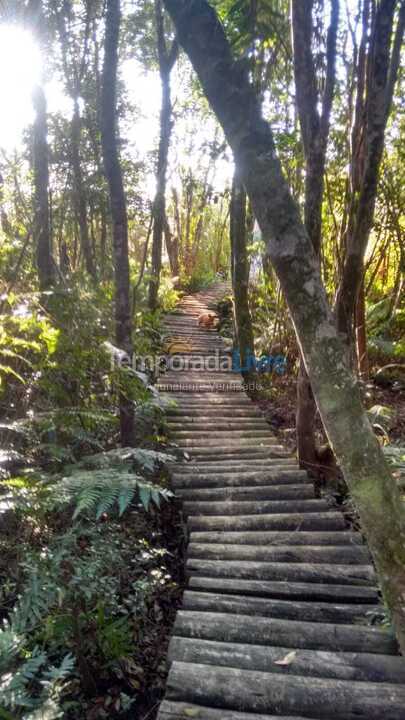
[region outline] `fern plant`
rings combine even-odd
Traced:
[[[18,713],[18,717],[22,717],[26,720],[39,720],[43,718],[54,720],[62,715],[57,701],[59,697],[65,681],[72,673],[74,668],[74,660],[72,655],[68,654],[63,657],[59,666],[52,665],[46,653],[36,646],[14,671],[0,676],[0,718],[16,718],[6,712],[10,710]],[[4,645],[8,638],[12,642],[10,633],[0,631],[0,643]]]
[[[162,499],[168,500],[173,494],[168,490],[144,481],[142,477],[129,473],[127,468],[121,469],[109,469],[77,472],[68,477],[63,478],[55,487],[55,496],[57,502],[74,503],[75,507],[73,518],[77,518],[80,514],[95,515],[97,521],[104,514],[112,511],[116,508],[121,516],[130,505],[137,495],[145,510],[149,510],[152,503],[159,507]]]

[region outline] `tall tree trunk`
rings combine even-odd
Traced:
[[[254,376],[254,368],[249,367],[249,358],[254,357],[254,338],[249,303],[249,263],[247,251],[247,222],[246,209],[247,199],[246,192],[236,170],[235,170],[232,187],[232,192],[230,210],[230,233],[231,247],[232,281],[234,297],[236,337],[243,377],[246,382],[250,382]]]
[[[74,111],[71,126],[71,150],[72,166],[74,181],[74,204],[77,217],[81,245],[87,273],[96,281],[96,270],[93,250],[90,239],[89,234],[87,210],[87,195],[83,178],[80,154],[81,120],[79,111],[78,98],[74,98]]]
[[[33,90],[33,100],[35,115],[33,130],[33,166],[34,188],[34,240],[39,283],[41,290],[48,290],[55,283],[55,266],[52,254],[52,242],[49,203],[49,152],[47,138],[47,111],[45,95],[42,86],[38,85]]]
[[[233,60],[229,43],[213,9],[205,0],[165,0],[165,4],[175,23],[179,40],[194,66],[206,95],[225,132],[267,246],[267,250],[278,276],[291,313],[306,367],[319,410],[331,445],[341,466],[355,502],[379,573],[385,598],[393,616],[401,646],[405,650],[405,514],[397,487],[363,408],[355,379],[346,361],[345,349],[336,328],[321,278],[318,260],[282,171],[269,125],[262,117],[258,100],[250,84],[247,68]]]
[[[96,281],[96,274],[95,255],[89,235],[86,186],[83,180],[83,175],[80,152],[80,148],[82,129],[82,121],[80,115],[79,101],[83,76],[87,65],[87,53],[90,30],[90,5],[86,4],[83,50],[81,56],[77,57],[72,53],[72,60],[69,64],[68,56],[70,39],[66,26],[66,18],[73,11],[70,3],[64,3],[61,9],[56,15],[56,19],[60,40],[61,52],[67,91],[73,101],[73,113],[71,123],[70,139],[71,143],[71,164],[73,175],[73,195],[74,207],[77,219],[82,253],[84,258],[86,271]]]
[[[56,266],[52,254],[52,237],[49,200],[49,151],[47,137],[47,108],[46,97],[42,85],[38,83],[33,90],[32,98],[35,115],[33,126],[32,143],[32,156],[34,191],[34,211],[33,234],[39,283],[41,290],[47,290],[55,284]],[[42,39],[44,22],[42,0],[31,0],[26,7],[25,19],[40,44]]]
[[[326,151],[329,134],[330,119],[335,83],[336,45],[339,16],[339,0],[333,0],[331,7],[331,19],[327,37],[326,78],[321,114],[318,108],[320,102],[313,53],[313,0],[305,3],[300,0],[291,0],[296,100],[302,135],[306,167],[305,190],[305,225],[317,258],[319,259],[321,250],[322,210],[324,187]],[[304,361],[301,355],[297,383],[297,401],[296,424],[297,449],[300,466],[315,474],[318,462],[316,445],[315,424],[317,409]]]
[[[115,316],[117,345],[132,357],[132,327],[128,246],[128,222],[122,172],[120,164],[117,137],[117,86],[118,48],[121,16],[120,0],[109,0],[106,17],[105,46],[102,80],[101,119],[101,135],[104,166],[109,189],[111,207],[115,282]],[[120,399],[120,414],[121,442],[123,446],[132,446],[134,442],[134,417],[133,402],[122,392]]]
[[[149,287],[149,308],[154,311],[157,306],[162,260],[163,234],[165,230],[166,218],[166,202],[165,198],[168,157],[172,127],[172,111],[171,98],[170,75],[178,54],[178,46],[175,40],[169,52],[166,46],[162,0],[155,0],[155,10],[159,67],[162,91],[162,100],[160,116],[160,135],[157,168],[157,185],[153,208],[153,215],[154,219],[152,245],[151,277]]]
[[[357,156],[361,152],[364,158],[359,167],[358,198],[354,204],[352,212],[353,218],[350,223],[346,240],[345,255],[341,281],[338,289],[336,301],[336,316],[338,328],[349,344],[353,337],[353,322],[356,304],[364,272],[364,258],[374,218],[374,210],[377,193],[380,166],[384,147],[384,135],[400,60],[399,50],[403,37],[405,21],[405,3],[401,2],[396,34],[391,53],[391,43],[395,12],[397,4],[396,0],[381,0],[377,8],[371,35],[368,63],[364,63],[366,76],[366,86],[365,109],[361,138],[361,146],[357,148]]]

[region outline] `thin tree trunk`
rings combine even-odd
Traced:
[[[169,260],[170,267],[172,278],[176,278],[178,279],[180,271],[179,252],[179,238],[172,235],[170,227],[166,217],[165,219],[164,232],[166,248]]]
[[[154,222],[153,228],[151,274],[148,303],[151,310],[155,310],[158,304],[158,293],[160,282],[162,259],[163,236],[166,222],[166,181],[169,151],[172,128],[172,111],[171,98],[170,75],[178,54],[178,46],[175,40],[169,52],[166,45],[162,4],[161,0],[155,0],[155,10],[159,67],[162,91],[162,101],[160,117],[160,135],[157,168],[157,187],[153,207]]]
[[[73,56],[71,68],[68,61],[69,36],[66,27],[66,13],[70,14],[71,8],[66,3],[57,14],[56,19],[59,33],[62,59],[67,90],[73,102],[73,112],[70,131],[71,164],[73,176],[73,193],[74,207],[77,219],[81,246],[87,273],[96,281],[96,275],[95,254],[90,240],[88,224],[87,201],[87,194],[83,176],[80,152],[80,148],[82,128],[82,121],[80,116],[79,99],[81,92],[82,79],[86,66],[86,60],[90,30],[89,4],[86,8],[83,52],[81,57]]]
[[[71,156],[74,181],[74,203],[77,216],[80,240],[87,273],[96,281],[96,270],[93,251],[89,235],[87,209],[87,195],[84,182],[81,164],[80,151],[81,121],[78,102],[78,98],[74,98],[74,111],[71,123]]]
[[[254,376],[254,368],[249,366],[249,359],[254,357],[254,338],[249,303],[249,263],[247,251],[247,224],[246,207],[247,199],[246,192],[236,170],[235,171],[233,180],[230,213],[230,233],[232,260],[232,280],[234,297],[236,337],[243,377],[246,382],[250,382]]]
[[[117,87],[118,47],[121,15],[120,8],[120,0],[109,0],[106,17],[105,45],[101,107],[101,135],[104,166],[109,188],[112,220],[115,281],[115,316],[117,345],[132,357],[132,327],[128,246],[128,222],[122,172],[120,164],[117,137]],[[120,398],[120,414],[121,442],[123,446],[132,446],[134,442],[134,417],[133,402],[122,391]]]
[[[355,502],[378,570],[384,594],[394,620],[401,645],[405,651],[405,514],[397,487],[363,408],[355,379],[347,364],[345,349],[336,328],[321,279],[319,263],[310,239],[301,221],[299,209],[291,194],[281,168],[270,127],[263,119],[258,101],[251,86],[246,68],[233,60],[229,43],[212,7],[204,0],[164,0],[175,24],[179,40],[194,66],[206,95],[223,128],[246,188],[289,307],[319,410],[331,445],[341,466]]]
[[[363,130],[364,136],[364,170],[361,163],[359,169],[361,176],[359,186],[359,195],[353,211],[354,217],[346,240],[346,252],[341,281],[336,298],[336,317],[339,331],[346,336],[349,344],[353,334],[353,320],[357,299],[363,276],[364,257],[373,223],[380,167],[384,146],[384,135],[398,69],[400,55],[397,49],[401,44],[404,31],[405,13],[405,4],[401,2],[401,8],[391,56],[391,41],[396,5],[396,0],[382,0],[377,8],[372,34],[367,75],[365,124]]]
[[[56,266],[52,254],[52,239],[49,200],[49,151],[47,137],[47,107],[45,94],[41,84],[37,83],[33,89],[32,100],[35,114],[32,135],[32,163],[34,192],[33,237],[40,290],[47,290],[55,284],[56,274]],[[25,10],[25,21],[41,45],[43,30],[43,9],[42,0],[31,0]]]
[[[40,289],[47,290],[55,284],[55,267],[52,255],[52,242],[49,203],[49,162],[48,158],[49,152],[47,138],[47,111],[45,95],[42,86],[38,85],[33,90],[33,100],[35,115],[33,130],[33,166],[34,188],[34,242],[36,253],[36,260]]]

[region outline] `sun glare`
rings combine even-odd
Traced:
[[[2,99],[2,109],[0,115],[0,147],[11,149],[20,143],[23,130],[32,120],[33,116],[32,101],[31,97],[33,88],[40,76],[41,66],[40,52],[31,34],[26,30],[10,24],[1,24],[0,29],[0,92]]]

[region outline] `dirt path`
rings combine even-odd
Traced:
[[[260,412],[243,391],[240,375],[213,369],[203,372],[189,368],[180,372],[169,369],[160,386],[177,404],[167,417],[173,440],[188,454],[189,460],[171,466],[172,486],[182,499],[189,530],[187,570],[190,578],[181,609],[177,615],[169,655],[171,664],[165,699],[159,711],[159,720],[190,718],[201,720],[302,720],[306,718],[353,720],[405,720],[405,660],[398,656],[396,642],[388,632],[370,625],[370,617],[380,609],[374,569],[361,536],[347,530],[343,514],[324,500],[315,498],[312,483],[274,437]],[[198,315],[212,306],[228,288],[219,283],[205,292],[183,298],[177,312],[166,317],[166,328],[171,337],[181,342],[181,358],[199,364],[199,355],[225,357],[225,345],[216,331],[198,328]]]

